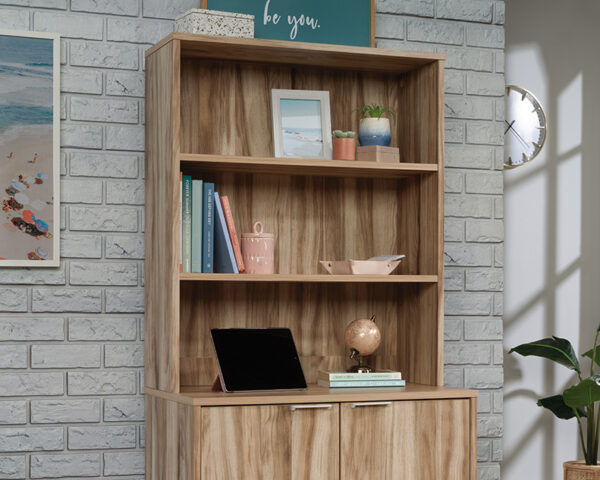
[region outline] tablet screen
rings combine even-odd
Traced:
[[[269,328],[267,329],[211,329],[211,333],[225,389],[229,392],[242,391],[297,389],[307,389],[306,383],[291,332],[288,328]]]

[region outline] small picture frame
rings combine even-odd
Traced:
[[[329,91],[321,91],[273,89],[272,94],[273,137],[274,143],[274,156],[282,158],[301,158],[332,159],[332,146]]]

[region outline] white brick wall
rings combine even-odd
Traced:
[[[61,267],[54,270],[0,269],[0,479],[101,477],[140,480],[144,475],[143,336],[143,156],[144,142],[143,109],[144,86],[143,51],[171,31],[173,17],[198,5],[198,0],[0,0],[0,27],[60,32],[61,36],[61,137],[62,223]],[[500,479],[498,462],[502,460],[502,335],[503,247],[502,170],[504,61],[504,2],[492,0],[377,0],[376,30],[378,47],[442,52],[446,54],[446,177],[445,232],[446,292],[445,347],[447,385],[480,389],[478,428],[479,480]]]

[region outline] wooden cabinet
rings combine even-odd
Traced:
[[[334,480],[339,478],[339,404],[305,404],[301,405],[273,405],[230,407],[209,407],[201,409],[201,480],[262,480],[266,479],[289,480]]]
[[[340,408],[341,442],[341,478],[345,480],[359,480],[370,479],[385,480],[408,479],[432,479],[459,480],[471,478],[471,460],[469,446],[473,432],[469,429],[470,403],[468,399],[436,400],[343,403]]]
[[[444,261],[443,248],[444,165],[443,161],[444,59],[442,54],[173,33],[146,51],[145,365],[146,421],[146,480],[294,480],[298,479],[325,480],[476,480],[476,391],[443,388]],[[397,121],[392,123],[391,145],[400,149],[400,164],[273,157],[271,89],[328,90],[333,129],[358,131],[359,116],[351,112],[362,104],[379,104],[397,111]],[[275,233],[275,275],[184,273],[180,271],[181,216],[180,207],[180,173],[215,183],[216,191],[228,196],[238,233],[250,231],[253,221],[262,220],[266,230]],[[307,391],[224,393],[210,390],[218,371],[210,328],[291,328],[308,385]],[[341,370],[351,365],[344,342],[344,329],[349,322],[375,314],[382,333],[382,344],[368,362],[377,369],[401,370],[406,388],[327,389],[317,385],[318,369]],[[392,275],[326,275],[318,260],[366,259],[381,254],[407,255]],[[290,408],[330,404],[331,408]],[[364,402],[387,402],[383,405],[355,405]]]

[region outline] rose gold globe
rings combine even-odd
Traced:
[[[377,325],[374,321],[374,315],[369,319],[359,319],[350,323],[346,329],[344,338],[346,346],[350,349],[350,358],[358,360],[358,365],[353,366],[349,371],[364,373],[370,372],[371,368],[362,364],[363,357],[373,354],[379,346],[381,342],[381,333]]]

